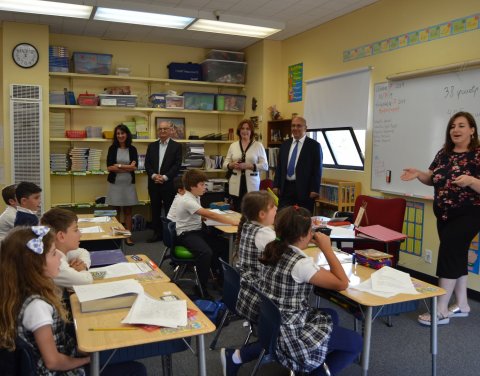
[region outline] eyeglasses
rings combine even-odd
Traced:
[[[301,128],[305,126],[302,124],[291,124],[291,127],[294,128]]]
[[[167,127],[169,128],[158,128],[157,130],[161,132],[165,132],[171,129],[171,127]]]

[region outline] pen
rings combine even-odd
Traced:
[[[113,327],[111,328],[89,328],[89,331],[123,331],[136,330],[139,328],[131,327]]]

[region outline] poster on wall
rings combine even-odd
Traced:
[[[303,97],[303,93],[302,89],[303,85],[303,63],[297,63],[299,64],[292,65],[288,67],[288,102],[297,102],[302,101]]]

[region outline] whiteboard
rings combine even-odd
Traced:
[[[384,83],[375,84],[373,118],[372,173],[371,183],[372,189],[397,194],[425,198],[433,198],[433,187],[424,185],[417,180],[408,182],[400,181],[403,168],[414,167],[424,171],[428,169],[436,154],[443,146],[448,121],[453,114],[459,111],[468,111],[474,116],[478,126],[480,122],[480,70],[475,70]]]

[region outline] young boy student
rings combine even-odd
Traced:
[[[173,182],[174,188],[175,189],[177,193],[174,199],[167,215],[167,217],[170,221],[175,222],[176,222],[176,210],[178,203],[183,195],[185,194],[185,190],[181,176],[176,176],[178,177],[175,177]]]
[[[4,211],[0,216],[0,240],[2,240],[6,235],[14,226],[17,210],[17,201],[15,195],[15,185],[10,185],[2,188],[2,196],[4,201],[6,205],[6,209]]]
[[[76,214],[69,210],[58,208],[53,208],[43,214],[40,220],[41,224],[49,227],[55,232],[55,246],[61,257],[60,269],[58,274],[54,279],[55,285],[65,288],[70,288],[74,285],[82,285],[92,283],[93,279],[91,274],[88,270],[91,264],[90,253],[86,250],[79,247],[81,234],[78,227]]]
[[[41,203],[41,196],[42,188],[31,182],[22,182],[17,185],[15,192],[16,198],[18,203],[16,216],[14,226],[33,226],[38,225],[39,221],[37,215],[37,211],[39,210]]]
[[[205,192],[206,188],[205,183],[208,179],[204,173],[195,169],[191,169],[184,174],[183,181],[186,192],[178,202],[176,209],[176,224],[177,240],[178,244],[185,246],[191,253],[195,255],[197,268],[201,285],[204,293],[204,297],[210,298],[206,287],[210,268],[220,276],[222,275],[221,266],[218,260],[219,256],[227,252],[228,246],[219,238],[206,233],[202,228],[202,217],[231,225],[238,225],[239,220],[215,213],[202,207],[200,203],[200,198]]]

